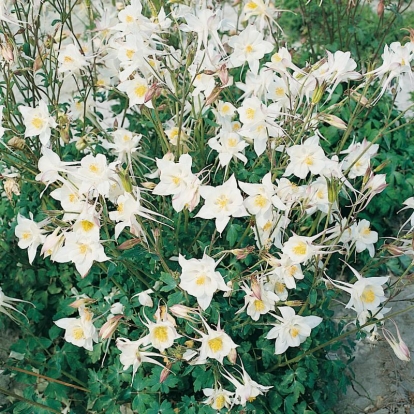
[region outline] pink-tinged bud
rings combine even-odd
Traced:
[[[393,350],[395,354],[400,360],[409,362],[411,358],[410,355],[410,350],[402,339],[398,328],[397,324],[392,320],[396,328],[398,338],[398,342],[392,333],[384,328],[382,329],[384,337],[387,341]]]
[[[251,280],[251,289],[253,293],[254,296],[259,300],[261,300],[261,289],[260,285],[255,277],[252,277]]]
[[[160,229],[158,228],[156,228],[152,231],[154,239],[157,240],[158,240],[158,239],[160,236]]]
[[[404,250],[397,246],[388,244],[384,244],[383,247],[393,256],[400,256],[404,254],[405,253]]]
[[[194,322],[198,320],[192,316],[189,315],[191,314],[195,314],[199,312],[194,308],[191,308],[184,305],[179,304],[175,304],[169,308],[170,312],[175,316],[181,318]]]
[[[380,0],[377,6],[377,13],[378,17],[382,18],[384,13],[385,6],[384,4],[384,0]]]
[[[160,94],[160,89],[157,83],[155,83],[151,85],[146,94],[144,98],[144,103],[148,103],[147,102],[152,100],[154,97],[158,97]]]
[[[225,63],[220,68],[218,73],[219,75],[220,80],[222,84],[222,86],[226,86],[228,84],[229,80],[229,73]]]
[[[109,319],[101,328],[99,332],[99,336],[103,339],[107,339],[111,337],[115,331],[118,325],[119,325],[120,319],[124,317],[124,315],[116,315]]]
[[[88,298],[80,298],[68,305],[71,307],[77,309],[81,307],[83,307],[89,304],[96,302],[94,299]]]
[[[337,128],[342,130],[346,130],[347,129],[347,125],[343,120],[336,116],[331,114],[321,114],[319,117],[319,119]]]
[[[168,363],[165,368],[161,371],[160,378],[160,383],[163,383],[167,378],[171,372],[170,369],[172,365],[172,363]]]
[[[1,45],[1,53],[4,59],[8,62],[12,62],[15,60],[13,51],[13,47],[10,43],[6,42],[5,44]]]
[[[217,100],[220,95],[221,91],[221,88],[217,87],[215,87],[210,95],[207,97],[206,101],[206,105],[210,105]]]
[[[163,160],[170,161],[174,161],[174,157],[175,158],[173,153],[169,152],[168,152],[163,156]]]
[[[272,255],[268,253],[266,253],[262,255],[262,258],[272,267],[280,267],[280,260],[275,257]]]
[[[230,363],[235,364],[237,359],[237,352],[235,348],[232,348],[227,356],[227,357]]]
[[[238,260],[244,259],[245,258],[256,249],[255,248],[254,246],[248,246],[242,249],[234,249],[230,250],[231,253],[235,255]]]
[[[351,90],[350,95],[351,98],[355,101],[359,103],[363,106],[365,107],[369,106],[369,100],[364,96],[357,92]]]
[[[116,248],[119,250],[128,250],[141,243],[142,239],[138,238],[134,238],[136,239],[131,239],[124,242]]]

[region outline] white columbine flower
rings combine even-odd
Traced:
[[[116,343],[117,348],[121,351],[120,360],[121,364],[124,366],[123,369],[126,370],[132,365],[132,380],[133,380],[137,370],[142,363],[147,362],[158,365],[162,367],[164,366],[161,363],[150,357],[164,357],[157,353],[147,351],[148,347],[142,347],[143,339],[135,341],[131,341],[125,338],[117,338]]]
[[[205,396],[209,398],[202,403],[209,405],[214,409],[219,411],[223,408],[231,409],[230,408],[232,402],[231,397],[235,394],[224,389],[223,389],[221,385],[219,388],[205,388],[202,390]]]
[[[191,295],[196,297],[199,305],[203,310],[206,310],[210,304],[214,293],[218,290],[227,291],[231,290],[225,283],[223,278],[219,272],[214,270],[218,263],[213,259],[205,254],[204,254],[202,259],[185,259],[181,254],[179,257],[179,263],[182,268],[182,272],[180,277],[181,281],[179,285],[180,287]]]
[[[275,354],[282,354],[290,347],[297,347],[309,337],[311,333],[311,329],[316,327],[322,322],[322,318],[315,316],[309,316],[303,317],[299,315],[296,315],[294,309],[290,307],[278,307],[279,310],[282,316],[274,315],[281,323],[275,325],[268,333],[266,337],[268,339],[276,339],[275,350]]]
[[[39,135],[40,142],[44,145],[47,145],[49,142],[51,134],[51,128],[56,128],[57,124],[53,117],[50,116],[46,103],[41,99],[38,106],[34,108],[25,106],[20,106],[19,109],[23,117],[23,121],[26,129],[25,132],[25,137],[31,137]]]
[[[142,344],[145,346],[150,345],[162,352],[173,345],[175,339],[182,337],[178,334],[174,325],[171,321],[167,319],[163,320],[159,318],[156,323],[152,322],[147,318],[147,323],[143,323],[149,328],[149,334],[142,338]]]
[[[28,255],[30,265],[32,263],[35,257],[37,248],[39,245],[44,243],[45,239],[44,231],[41,229],[42,223],[35,223],[32,219],[28,219],[19,214],[18,213],[17,220],[17,225],[15,229],[15,234],[19,239],[18,246],[22,249],[28,249]]]
[[[200,186],[200,196],[205,199],[205,204],[195,216],[206,219],[211,219],[215,218],[216,227],[218,232],[221,233],[229,222],[231,216],[234,217],[243,217],[249,215],[243,205],[243,198],[237,185],[234,175],[232,175],[224,184],[216,187],[210,186]]]
[[[62,73],[66,72],[75,73],[79,72],[79,68],[80,69],[87,65],[85,57],[74,44],[68,44],[64,49],[60,51],[58,58],[60,64],[58,69],[58,73]]]
[[[54,322],[57,326],[66,330],[64,338],[67,342],[71,343],[76,346],[84,348],[92,352],[93,348],[93,342],[98,343],[98,332],[93,324],[92,318],[93,316],[92,312],[83,307],[79,308],[80,318],[63,318]]]

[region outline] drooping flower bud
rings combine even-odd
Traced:
[[[124,315],[116,315],[109,319],[101,328],[99,332],[99,336],[103,339],[108,339],[112,336],[120,322],[120,319],[124,317]]]

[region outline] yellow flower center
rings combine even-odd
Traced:
[[[208,344],[211,350],[216,353],[217,352],[221,351],[223,347],[223,342],[221,338],[215,338],[208,341]]]
[[[229,199],[225,194],[221,195],[216,199],[215,203],[221,210],[226,209],[227,205],[228,205],[230,200]]]
[[[275,285],[275,291],[278,293],[283,293],[285,289],[285,288],[284,284],[280,282],[276,282]]]
[[[127,15],[125,19],[126,23],[130,23],[134,22],[134,18],[130,15]]]
[[[237,143],[237,140],[234,138],[229,138],[227,142],[228,146],[232,148],[236,147]]]
[[[294,339],[299,333],[299,329],[298,329],[294,327],[290,329],[290,334]]]
[[[179,185],[181,181],[181,178],[177,176],[173,176],[172,178],[172,182],[176,185]]]
[[[249,398],[248,396],[247,401],[252,402],[257,398],[252,396],[250,397]]]
[[[78,197],[77,198],[76,194],[73,194],[73,193],[68,196],[70,197],[68,197],[70,202],[73,203],[77,201]]]
[[[131,49],[127,49],[126,52],[125,52],[128,59],[132,59],[135,53],[135,51]]]
[[[138,85],[134,90],[135,95],[140,98],[144,96],[145,95],[147,91],[147,87],[144,85]]]
[[[253,10],[257,8],[258,7],[257,4],[254,3],[254,2],[250,2],[246,4],[246,8],[249,9]]]
[[[88,250],[88,246],[85,244],[80,244],[79,246],[79,250],[80,254],[86,254],[87,250]]]
[[[84,332],[82,328],[80,327],[74,327],[72,330],[72,334],[75,340],[80,340],[80,339],[84,338]]]
[[[70,64],[74,62],[74,59],[73,58],[69,56],[65,56],[64,59],[64,63],[69,64]]]
[[[261,300],[256,299],[255,301],[254,299],[254,306],[256,311],[261,312],[265,310],[265,306],[263,301]]]
[[[260,195],[256,195],[254,201],[255,206],[259,207],[260,208],[264,208],[266,205],[268,200],[263,195],[259,194]]]
[[[222,393],[221,395],[217,396],[215,402],[216,409],[219,410],[223,408],[225,404],[225,397]]]
[[[316,196],[317,198],[322,199],[323,199],[325,194],[323,190],[321,189],[317,191]]]
[[[363,302],[367,303],[371,303],[375,301],[376,296],[372,289],[370,288],[366,288],[363,292],[361,297]]]
[[[89,171],[95,174],[99,173],[100,169],[98,165],[94,163],[91,163],[89,167]]]
[[[251,45],[247,45],[245,49],[246,54],[247,53],[251,53],[253,51],[253,47]]]
[[[364,229],[363,227],[362,233],[361,231],[362,235],[367,236],[369,236],[371,232],[371,231],[370,227],[365,227]]]
[[[83,230],[83,231],[88,232],[92,230],[95,226],[95,224],[90,221],[86,220],[82,220],[81,222],[81,226]]]
[[[314,161],[312,157],[308,155],[308,157],[307,155],[304,161],[306,165],[311,166],[314,164]]]
[[[199,276],[196,279],[196,285],[199,285],[200,286],[205,284],[206,280],[206,276],[203,274]]]
[[[166,342],[168,339],[168,334],[167,327],[161,326],[160,327],[156,327],[154,330],[154,336],[158,341],[162,342]]]
[[[30,238],[32,235],[30,232],[24,232],[22,235],[22,239],[26,240]]]
[[[272,62],[278,63],[282,61],[282,56],[281,58],[280,54],[276,53],[271,57]]]
[[[127,134],[123,135],[123,138],[122,138],[124,142],[129,142],[131,139],[129,135]]]
[[[275,90],[275,92],[276,96],[281,97],[285,96],[285,91],[283,87],[277,87]]]
[[[265,225],[263,227],[263,231],[265,231],[266,232],[271,230],[273,223],[271,221],[267,221]]]
[[[223,114],[227,114],[230,110],[230,108],[228,104],[226,104],[222,106],[221,110]]]
[[[306,254],[307,248],[307,247],[306,243],[301,241],[302,242],[299,242],[294,246],[292,250],[295,255],[302,255],[302,256]]]
[[[117,211],[120,213],[122,213],[124,210],[124,203],[119,203],[117,207]]]
[[[45,122],[41,117],[37,116],[36,116],[32,119],[31,123],[34,128],[38,129],[42,129],[44,126]]]
[[[246,111],[246,116],[248,120],[253,120],[255,115],[255,109],[251,108],[248,108]]]
[[[297,266],[293,265],[289,267],[288,270],[288,275],[292,277],[293,277],[297,270]]]
[[[233,122],[232,129],[233,131],[237,131],[241,128],[241,124],[237,122],[235,122],[234,124]]]

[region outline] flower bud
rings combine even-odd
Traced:
[[[118,315],[111,317],[101,328],[99,332],[99,336],[103,339],[108,339],[112,336],[120,322],[120,319],[124,317],[124,315]]]
[[[222,89],[216,86],[208,97],[207,97],[206,101],[206,105],[210,105],[217,100],[220,95]]]
[[[19,185],[18,185],[16,180],[13,178],[7,177],[9,178],[6,178],[4,183],[3,186],[6,193],[6,195],[10,202],[12,199],[12,194],[19,195],[20,195],[20,190]]]
[[[115,303],[111,305],[110,310],[111,314],[116,315],[123,314],[124,310],[125,307],[119,302],[115,302]]]
[[[410,361],[411,357],[410,356],[410,350],[402,339],[397,325],[393,320],[397,332],[398,342],[392,333],[384,328],[382,329],[384,337],[391,347],[398,358],[403,361]]]
[[[191,313],[197,313],[197,311],[195,308],[191,308],[184,305],[179,304],[175,304],[169,308],[170,312],[175,316],[181,318],[194,322],[198,321],[197,320],[197,319],[189,315]]]
[[[170,369],[172,365],[172,363],[168,363],[166,367],[161,371],[160,378],[160,383],[162,383],[166,380],[170,373],[171,372]]]
[[[7,144],[10,148],[17,149],[23,149],[25,145],[25,140],[16,136],[13,136],[7,143]]]
[[[343,120],[336,116],[331,114],[320,114],[318,118],[324,122],[325,122],[337,128],[342,130],[346,130],[347,129],[347,125]]]
[[[383,247],[384,248],[393,256],[399,256],[404,255],[404,250],[397,246],[389,244],[384,244]]]
[[[84,150],[87,146],[88,145],[86,137],[82,137],[76,142],[75,146],[78,151],[80,151]]]
[[[7,42],[2,45],[1,46],[1,53],[3,58],[8,62],[14,62],[15,58],[14,57],[13,47],[11,43]]]
[[[326,88],[326,84],[324,83],[323,83],[320,85],[318,84],[313,94],[311,102],[314,105],[320,102],[324,93]]]
[[[377,6],[377,13],[378,17],[382,18],[384,13],[385,6],[384,4],[384,0],[380,0]]]
[[[95,302],[95,300],[90,298],[80,298],[68,305],[71,307],[77,309],[81,307],[83,307],[87,305]]]
[[[143,187],[147,189],[153,190],[156,186],[156,184],[152,182],[143,182],[141,183],[142,187]]]
[[[366,97],[355,91],[352,91],[351,89],[350,96],[351,98],[358,103],[365,107],[369,106],[369,101]]]
[[[237,359],[237,352],[235,348],[232,348],[227,356],[228,359],[230,363],[235,364]]]
[[[134,238],[134,239],[127,240],[117,247],[118,250],[128,250],[141,243],[142,239],[138,238]]]
[[[138,297],[139,303],[143,306],[151,307],[153,306],[153,302],[150,296],[149,295],[154,292],[153,291],[152,289],[149,289],[147,290],[134,295],[131,299],[135,297]]]

